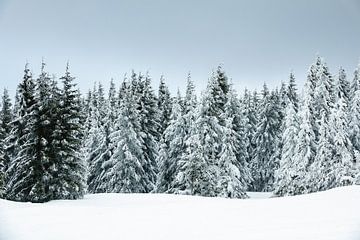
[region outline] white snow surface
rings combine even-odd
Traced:
[[[299,239],[310,240],[360,240],[360,186],[350,186],[312,194],[290,197],[259,199],[259,197],[269,198],[269,194],[249,194],[257,198],[243,200],[160,194],[101,194],[87,195],[81,200],[65,200],[53,201],[42,204],[22,203],[0,200],[0,240],[117,240],[170,239],[174,240],[181,239],[207,240],[218,239],[224,240],[228,239],[295,240]]]

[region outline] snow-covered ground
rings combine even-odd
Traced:
[[[70,201],[53,201],[43,204],[19,203],[0,200],[0,240],[121,240],[134,239],[139,240],[148,239],[195,240],[228,239],[295,240],[299,239],[310,240],[360,240],[360,186],[351,186],[330,190],[325,192],[293,197],[258,199],[262,197],[268,198],[270,194],[262,194],[250,193],[256,199],[236,200],[173,195],[153,194],[104,194],[88,195],[82,200]]]

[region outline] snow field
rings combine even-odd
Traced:
[[[53,201],[42,204],[20,203],[3,200],[0,201],[0,240],[104,240],[179,239],[209,240],[216,239],[223,240],[227,239],[306,240],[360,240],[360,186],[350,186],[312,194],[292,197],[261,199],[259,197],[269,197],[269,194],[259,193],[249,193],[256,199],[226,199],[176,195],[154,194],[99,194],[87,195],[81,200],[67,200]]]

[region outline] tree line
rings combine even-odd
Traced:
[[[332,75],[323,59],[318,57],[309,69],[306,82],[302,92],[298,92],[294,74],[290,74],[288,82],[281,84],[279,88],[269,89],[265,83],[261,92],[246,90],[238,95],[221,65],[211,74],[206,88],[200,97],[196,95],[194,82],[188,74],[185,95],[180,92],[172,97],[162,76],[157,93],[153,89],[151,75],[133,72],[120,83],[118,89],[112,79],[107,94],[100,83],[95,84],[93,89],[82,97],[67,66],[64,76],[59,79],[51,78],[43,62],[40,74],[36,80],[26,64],[23,78],[17,89],[13,105],[6,88],[3,93],[0,117],[0,196],[10,200],[21,201],[44,202],[55,199],[79,199],[86,193],[147,193],[152,192],[235,198],[247,198],[246,191],[273,191],[275,196],[294,195],[325,190],[335,187],[360,183],[360,65],[349,82],[344,69],[340,68],[338,74]]]

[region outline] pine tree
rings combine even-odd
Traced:
[[[158,140],[161,138],[158,131],[159,127],[159,113],[157,109],[157,100],[154,94],[153,90],[151,86],[151,79],[149,75],[145,76],[145,80],[141,80],[141,74],[138,82],[139,86],[138,93],[140,94],[138,104],[140,124],[140,129],[139,129],[142,134],[143,149],[145,160],[145,164],[143,167],[151,182],[151,186],[154,186],[156,182],[157,170],[158,172],[156,160],[158,153]]]
[[[313,103],[314,104],[313,113],[315,117],[315,134],[317,137],[320,128],[319,124],[324,111],[325,121],[328,122],[332,107],[333,107],[335,99],[333,79],[331,75],[325,62],[322,60],[316,76],[318,81],[316,86],[314,90],[314,94]]]
[[[159,135],[162,135],[168,126],[170,122],[171,113],[172,105],[170,93],[168,88],[165,83],[164,77],[162,76],[161,75],[158,93],[158,100],[157,105],[159,112],[159,130]]]
[[[225,105],[227,101],[227,94],[230,88],[228,81],[228,79],[223,69],[222,70],[222,66],[218,66],[217,70],[213,74],[211,78],[211,82],[216,82],[216,84],[211,84],[211,88],[208,89],[208,90],[213,99],[213,103],[211,106],[211,111],[213,115],[217,118],[220,124],[220,125],[224,126],[224,121],[221,117],[224,112]]]
[[[349,128],[348,126],[349,137],[351,141],[355,155],[359,153],[360,153],[360,124],[359,126],[360,120],[360,89],[356,91],[355,91],[354,95],[352,98],[350,107],[349,112]]]
[[[8,93],[7,89],[4,89],[2,100],[0,116],[0,198],[4,197],[5,191],[5,173],[7,170],[10,161],[10,157],[7,150],[6,143],[6,139],[8,139],[10,135],[11,131],[11,122],[13,118],[12,107],[11,101]]]
[[[85,163],[81,157],[80,150],[82,135],[81,121],[80,96],[78,90],[75,89],[76,84],[73,83],[74,77],[72,77],[69,71],[69,64],[67,64],[66,71],[63,77],[59,78],[62,82],[63,86],[61,90],[60,101],[57,112],[58,116],[55,129],[53,133],[53,147],[56,154],[55,155],[56,162],[51,167],[54,180],[51,185],[51,188],[53,199],[76,199],[80,198],[84,195],[86,188],[86,172]]]
[[[158,158],[157,162],[159,163],[159,174],[157,179],[156,190],[158,192],[166,192],[173,193],[178,191],[175,188],[176,184],[175,179],[178,169],[178,163],[182,156],[185,150],[185,145],[184,140],[186,137],[186,131],[189,130],[185,128],[185,124],[181,109],[179,102],[175,100],[173,104],[173,107],[169,125],[164,132],[163,137],[160,143],[160,149]]]
[[[45,70],[45,63],[42,61],[41,73],[37,81],[35,92],[35,103],[32,110],[33,121],[31,125],[30,125],[33,142],[31,146],[33,151],[32,155],[34,163],[39,168],[29,197],[34,201],[39,202],[43,202],[48,201],[54,198],[51,191],[51,182],[54,181],[51,169],[52,165],[55,161],[55,152],[52,146],[52,138],[55,125],[53,123],[54,118],[53,113],[58,106],[52,104],[52,83],[48,73]]]
[[[243,198],[247,197],[245,192],[249,183],[250,183],[251,179],[250,171],[247,164],[247,146],[244,140],[245,133],[242,113],[239,102],[232,88],[230,89],[227,95],[227,102],[225,105],[225,112],[223,118],[226,124],[223,128],[224,137],[220,148],[221,150],[219,157],[220,178],[219,183],[219,195],[221,196],[233,198]]]
[[[295,151],[292,169],[291,169],[293,177],[289,187],[291,190],[291,194],[295,195],[304,193],[311,192],[311,182],[308,182],[309,179],[308,174],[310,170],[310,167],[314,160],[316,151],[315,133],[314,132],[312,122],[311,102],[310,87],[306,84],[304,99],[298,113],[299,117],[299,128],[298,137],[296,138],[296,142]]]
[[[332,110],[332,113],[330,117],[330,130],[332,135],[333,143],[333,156],[332,163],[333,163],[331,167],[336,177],[335,181],[335,186],[340,186],[352,184],[354,182],[353,163],[354,156],[353,155],[353,147],[350,140],[348,132],[348,119],[346,115],[347,107],[346,96],[339,92],[342,88],[338,88],[337,94],[338,98],[335,106]]]
[[[343,99],[343,100],[346,105],[346,107],[348,107],[350,103],[350,84],[346,77],[346,74],[344,69],[340,67],[338,76],[335,82],[335,88],[334,90],[336,94],[335,95],[335,100],[338,101],[340,100],[338,99]]]
[[[113,80],[111,78],[110,85],[108,96],[108,100],[106,106],[108,106],[108,108],[106,110],[106,115],[110,115],[110,122],[112,125],[115,121],[117,114],[117,109],[118,109],[116,93],[115,84]]]
[[[360,89],[360,63],[355,70],[354,73],[354,77],[351,83],[350,90],[350,101],[351,101],[353,96],[354,96],[356,91]]]
[[[282,134],[282,148],[280,161],[279,168],[275,173],[275,178],[276,178],[274,194],[279,196],[288,195],[294,194],[290,187],[294,177],[294,171],[293,173],[294,163],[294,157],[297,153],[296,148],[296,141],[298,134],[299,129],[297,117],[295,107],[290,100],[286,108],[286,112],[284,126],[284,130]]]
[[[331,145],[332,140],[331,138],[331,134],[329,130],[329,123],[327,122],[326,111],[323,111],[319,126],[320,126],[319,133],[319,138],[317,142],[316,155],[313,163],[309,172],[308,178],[308,182],[311,187],[309,190],[312,192],[320,191],[329,189],[335,186],[335,176],[333,170],[331,172],[333,155]]]
[[[96,149],[92,152],[90,156],[91,160],[89,163],[89,172],[87,181],[88,185],[88,193],[103,193],[108,191],[107,186],[108,188],[108,183],[104,180],[107,178],[103,176],[110,170],[106,167],[106,163],[111,159],[113,147],[111,140],[110,135],[113,130],[111,127],[111,123],[109,117],[105,124],[102,128],[101,135],[97,137],[101,138],[100,139],[99,144]]]
[[[219,191],[219,196],[227,197],[232,198],[243,198],[247,197],[246,193],[247,181],[242,178],[240,171],[241,166],[236,157],[236,144],[235,146],[237,136],[233,128],[232,123],[233,119],[230,118],[225,120],[224,134],[224,138],[221,147],[221,151],[219,155],[219,160],[220,176],[218,185]]]
[[[115,127],[116,130],[110,134],[110,140],[114,148],[112,156],[103,165],[108,171],[103,174],[103,181],[107,181],[107,192],[143,193],[150,192],[153,188],[153,183],[151,178],[144,168],[148,165],[147,164],[143,148],[143,142],[141,132],[137,131],[140,127],[139,111],[137,108],[137,101],[136,97],[133,93],[131,88],[126,88],[124,91],[124,98],[120,107],[119,115]]]
[[[217,186],[220,176],[220,170],[218,160],[218,155],[220,152],[220,146],[222,134],[222,129],[218,119],[217,104],[218,103],[219,83],[216,78],[212,78],[210,81],[205,94],[197,111],[196,123],[191,126],[189,137],[186,141],[186,152],[179,163],[180,164],[179,171],[177,175],[177,181],[179,192],[180,193],[205,196],[216,196],[220,194]]]
[[[27,64],[25,65],[24,76],[22,81],[19,85],[17,91],[18,101],[16,104],[17,111],[14,119],[11,124],[12,130],[8,140],[9,144],[7,150],[10,155],[11,159],[9,166],[5,174],[6,188],[6,192],[5,194],[7,199],[17,201],[30,201],[35,200],[30,197],[32,189],[41,170],[38,164],[34,162],[33,155],[33,151],[32,147],[34,142],[33,133],[31,127],[34,121],[34,118],[32,114],[33,108],[35,104],[35,84]]]
[[[174,102],[173,107],[170,124],[164,133],[164,137],[161,143],[161,147],[159,156],[160,172],[157,185],[158,187],[158,191],[162,192],[179,193],[184,187],[181,183],[177,182],[176,176],[179,174],[181,166],[180,160],[186,158],[185,153],[187,148],[186,143],[190,136],[190,130],[195,123],[195,111],[197,104],[194,85],[189,74],[187,81],[186,93],[184,101],[184,110],[180,105],[180,98],[176,98]]]
[[[296,84],[295,79],[295,77],[292,71],[290,74],[288,86],[287,93],[287,97],[289,101],[293,104],[296,113],[297,111],[298,113],[299,104],[299,100],[297,92]]]
[[[274,181],[274,172],[278,165],[279,143],[279,131],[280,126],[279,119],[279,112],[276,105],[277,98],[274,93],[270,93],[266,85],[265,84],[262,93],[262,98],[260,108],[259,120],[256,129],[256,133],[254,139],[256,146],[252,167],[252,175],[254,180],[252,189],[256,191],[267,191],[272,190]]]
[[[245,134],[244,139],[244,144],[246,145],[246,149],[247,157],[246,161],[250,169],[255,169],[254,162],[253,160],[256,147],[255,139],[256,127],[258,119],[257,109],[258,103],[257,93],[255,91],[252,95],[249,91],[245,90],[242,102],[242,109],[244,133]],[[247,188],[252,191],[252,180]],[[251,174],[252,177],[252,171]]]

